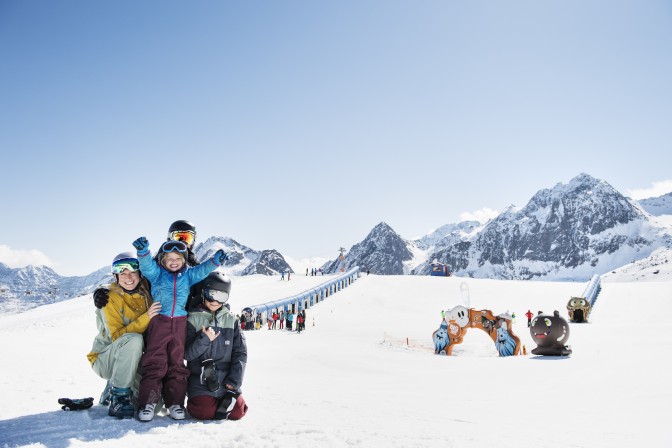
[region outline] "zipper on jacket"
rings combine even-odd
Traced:
[[[177,275],[175,274],[173,274],[174,279],[173,284],[173,304],[171,312],[171,318],[173,318],[176,305],[177,297],[176,298]]]

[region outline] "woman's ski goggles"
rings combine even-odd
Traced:
[[[184,242],[188,246],[192,246],[195,241],[196,236],[194,231],[174,231],[169,234],[169,239],[171,240]]]
[[[123,271],[128,269],[131,273],[139,270],[139,263],[137,259],[131,258],[127,258],[123,259],[117,260],[112,263],[112,274],[121,274]]]
[[[225,304],[228,300],[229,296],[228,292],[211,289],[204,289],[203,292],[204,299],[210,302],[214,302],[215,301],[221,304]]]
[[[188,249],[186,243],[179,241],[169,241],[162,244],[161,251],[167,253],[173,252],[186,253]]]

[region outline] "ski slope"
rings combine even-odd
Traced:
[[[534,347],[523,314],[528,310],[550,312],[556,309],[565,317],[568,298],[581,294],[588,283],[523,282],[433,277],[364,275],[352,285],[307,311],[307,331],[301,334],[263,330],[246,333],[249,357],[243,392],[250,409],[245,419],[237,422],[176,422],[162,416],[149,423],[109,418],[103,406],[77,412],[62,412],[56,400],[60,397],[98,396],[105,383],[92,372],[86,358],[96,331],[93,307],[90,295],[43,307],[18,315],[0,316],[0,392],[6,403],[0,409],[0,447],[30,446],[67,447],[191,446],[252,447],[551,447],[672,447],[672,435],[667,429],[672,390],[669,386],[672,324],[666,315],[672,310],[672,282],[605,282],[588,324],[572,324],[569,342],[574,354],[565,358],[524,356],[499,358],[488,335],[472,328],[450,357],[433,355],[431,335],[441,322],[440,310],[463,304],[461,285],[468,287],[471,307],[491,309],[495,314],[514,311],[517,317],[513,329],[530,351]],[[280,282],[277,277],[252,276],[233,279],[232,310],[299,292],[313,279],[321,283],[325,278],[294,275],[290,282]]]

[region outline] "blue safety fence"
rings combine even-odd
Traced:
[[[590,303],[591,307],[593,307],[601,290],[601,280],[599,275],[594,274],[589,282],[589,283],[584,292],[583,297]]]
[[[359,276],[359,265],[343,274],[324,283],[310,289],[286,298],[267,302],[242,308],[243,310],[250,309],[252,316],[256,316],[260,312],[264,323],[267,318],[268,313],[274,310],[287,312],[290,310],[294,313],[304,309],[307,309],[325,300],[337,292],[351,285]]]

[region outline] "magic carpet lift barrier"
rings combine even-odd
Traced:
[[[315,287],[289,297],[278,300],[263,303],[243,308],[248,308],[252,310],[252,315],[255,316],[260,312],[265,322],[269,313],[275,310],[279,311],[282,309],[285,313],[290,310],[295,313],[303,309],[307,309],[316,304],[323,301],[333,294],[351,285],[359,276],[359,266],[356,266],[351,269],[340,276]]]

